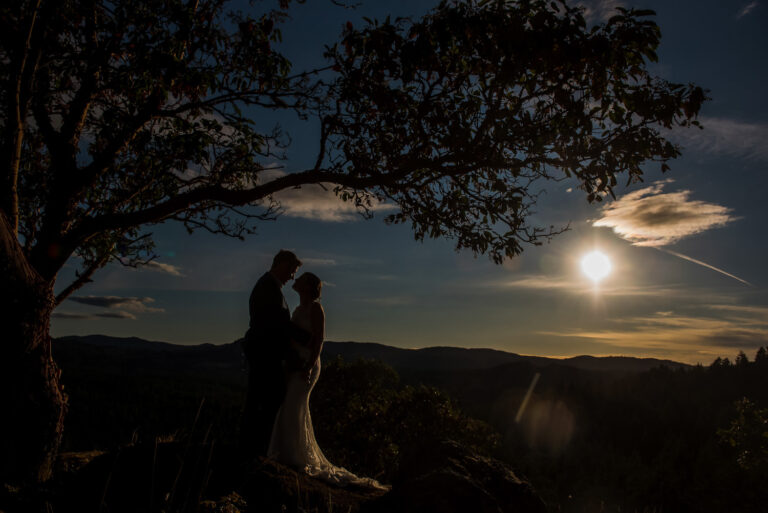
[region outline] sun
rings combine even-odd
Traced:
[[[584,256],[581,261],[581,266],[582,272],[594,282],[597,283],[609,275],[612,269],[612,265],[610,259],[603,253],[599,251],[593,251]]]

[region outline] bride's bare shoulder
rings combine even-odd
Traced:
[[[322,306],[319,302],[314,302],[311,304],[311,308],[310,310],[312,315],[317,316],[319,315],[324,317],[324,310]]]
[[[325,315],[322,306],[319,302],[312,302],[310,309],[310,315],[313,323],[320,322],[325,322]]]

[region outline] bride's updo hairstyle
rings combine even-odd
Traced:
[[[321,295],[322,285],[322,281],[314,274],[310,272],[306,272],[299,276],[296,281],[300,282],[302,287],[305,287],[307,292],[310,296],[313,301],[319,299]]]

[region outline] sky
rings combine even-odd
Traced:
[[[593,24],[611,15],[617,6],[654,9],[662,34],[658,63],[649,66],[655,74],[675,82],[692,82],[708,89],[710,98],[699,115],[704,129],[676,130],[669,136],[683,147],[683,153],[663,175],[655,164],[647,167],[644,182],[616,188],[616,198],[591,205],[571,181],[549,183],[532,219],[540,226],[568,226],[570,230],[539,247],[527,246],[522,255],[500,265],[466,251],[456,252],[450,240],[415,241],[409,226],[388,226],[382,223],[386,205],[369,220],[321,189],[294,190],[279,197],[285,212],[277,220],[260,223],[257,234],[242,241],[200,232],[189,235],[183,227],[172,223],[152,226],[158,259],[139,271],[112,264],[57,308],[52,319],[52,336],[98,334],[166,341],[180,344],[229,343],[241,337],[248,327],[247,298],[256,279],[268,269],[273,255],[281,248],[294,250],[305,263],[299,272],[312,271],[324,281],[322,301],[327,315],[326,340],[372,342],[407,348],[438,346],[485,347],[529,355],[565,357],[587,354],[661,358],[708,365],[718,356],[733,359],[740,350],[752,358],[758,347],[768,345],[768,228],[768,108],[766,51],[768,47],[768,1],[712,0],[636,1],[597,0],[583,3]],[[322,63],[322,45],[334,42],[347,20],[359,26],[363,16],[419,15],[438,2],[364,1],[357,9],[343,9],[318,0],[293,9],[293,19],[283,28],[284,50],[297,68]],[[284,126],[293,138],[288,172],[314,159],[316,127],[293,120]],[[611,272],[597,284],[581,271],[582,257],[598,250],[610,260]],[[71,261],[60,275],[59,288],[66,286],[78,262]],[[283,290],[291,309],[298,304],[298,296],[288,286]]]

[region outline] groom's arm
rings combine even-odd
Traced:
[[[311,334],[307,331],[291,321],[288,322],[290,323],[286,326],[287,336],[289,340],[294,340],[302,345],[306,345],[310,343],[311,338]]]

